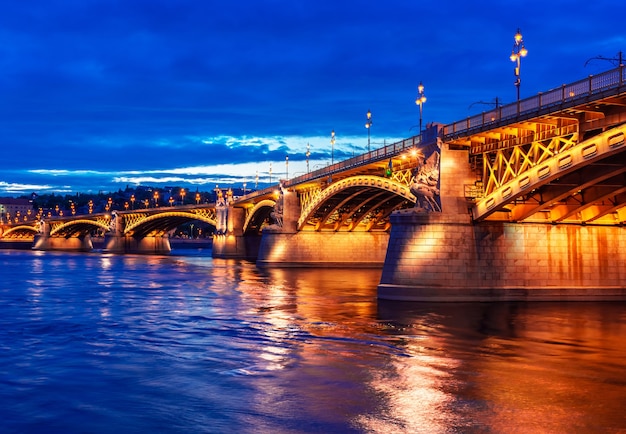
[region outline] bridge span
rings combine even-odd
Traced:
[[[220,190],[217,203],[137,211],[121,211],[108,215],[44,220],[38,228],[3,227],[2,238],[37,231],[34,248],[89,248],[88,236],[96,227],[106,232],[106,252],[167,253],[169,249],[168,233],[185,221],[200,220],[215,226],[213,256],[219,258],[247,258],[262,266],[294,266],[383,267],[378,296],[385,299],[442,301],[497,300],[626,299],[626,272],[621,265],[626,261],[626,237],[623,227],[626,220],[626,91],[623,66],[447,125],[431,124],[421,134],[260,190],[237,198]]]

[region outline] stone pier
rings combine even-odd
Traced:
[[[626,231],[620,227],[493,222],[473,223],[463,194],[463,184],[471,184],[474,180],[468,171],[467,151],[449,150],[445,145],[442,149],[441,169],[442,213],[407,210],[394,212],[391,217],[392,228],[378,293],[380,299],[433,302],[502,301],[611,300],[626,300],[626,270],[623,266],[626,261]]]

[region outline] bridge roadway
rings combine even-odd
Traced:
[[[133,211],[119,211],[115,214],[44,220],[41,227],[23,225],[3,226],[2,238],[38,231],[34,248],[90,248],[83,240],[96,228],[107,231],[105,251],[160,253],[169,251],[167,233],[187,220],[202,220],[216,227],[213,252],[214,257],[255,259],[260,266],[384,266],[378,293],[381,298],[421,300],[526,299],[536,287],[544,290],[533,293],[532,298],[553,299],[568,298],[623,297],[626,275],[608,264],[625,261],[623,225],[626,220],[626,125],[626,91],[623,66],[447,125],[432,124],[421,134],[237,198],[225,194],[214,204]]]

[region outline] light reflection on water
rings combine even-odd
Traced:
[[[315,432],[429,433],[470,432],[615,432],[626,427],[622,404],[626,396],[625,305],[617,303],[535,303],[420,304],[376,301],[375,292],[380,270],[291,269],[259,269],[247,262],[219,260],[191,252],[166,257],[0,251],[0,388],[2,432],[263,432],[282,433]]]

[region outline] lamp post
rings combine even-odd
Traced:
[[[372,115],[370,110],[368,108],[368,111],[366,115],[367,117],[366,121],[365,126],[368,132],[368,152],[370,152],[370,131],[372,124]]]
[[[305,155],[306,157],[307,174],[308,172],[309,174],[309,164],[310,150],[310,146],[308,142],[307,145],[307,150]]]
[[[201,196],[199,192],[198,191],[195,195],[196,203],[198,205],[201,199]],[[244,184],[244,190],[245,188],[245,182]]]
[[[289,168],[288,170],[289,164],[289,158],[287,155],[285,160],[286,170],[286,180],[290,179],[289,178]]]
[[[181,205],[184,205],[184,200],[186,193],[186,192],[184,188],[181,188],[180,191],[181,201]]]
[[[270,163],[269,168],[269,182],[271,185],[272,181],[272,163]]]
[[[131,204],[131,209],[135,210],[134,209],[134,204],[136,199],[134,194],[132,194],[130,198],[131,203],[132,205]]]
[[[333,129],[331,132],[331,141],[330,139],[331,147],[331,165],[334,164],[334,153],[335,137],[335,133]],[[369,133],[369,128],[368,131]],[[369,138],[368,141],[369,143]]]
[[[526,56],[528,52],[524,45],[524,43],[520,29],[518,28],[516,33],[514,36],[514,42],[512,50],[510,57],[511,61],[516,62],[516,66],[514,70],[514,74],[516,78],[515,85],[517,89],[517,100],[519,103],[520,97],[520,90],[521,78],[520,74],[521,62],[521,58]]]
[[[416,99],[415,102],[419,107],[419,133],[421,136],[422,132],[422,121],[423,109],[423,105],[426,101],[426,98],[424,92],[424,87],[421,81],[420,82],[418,86],[418,94]]]

